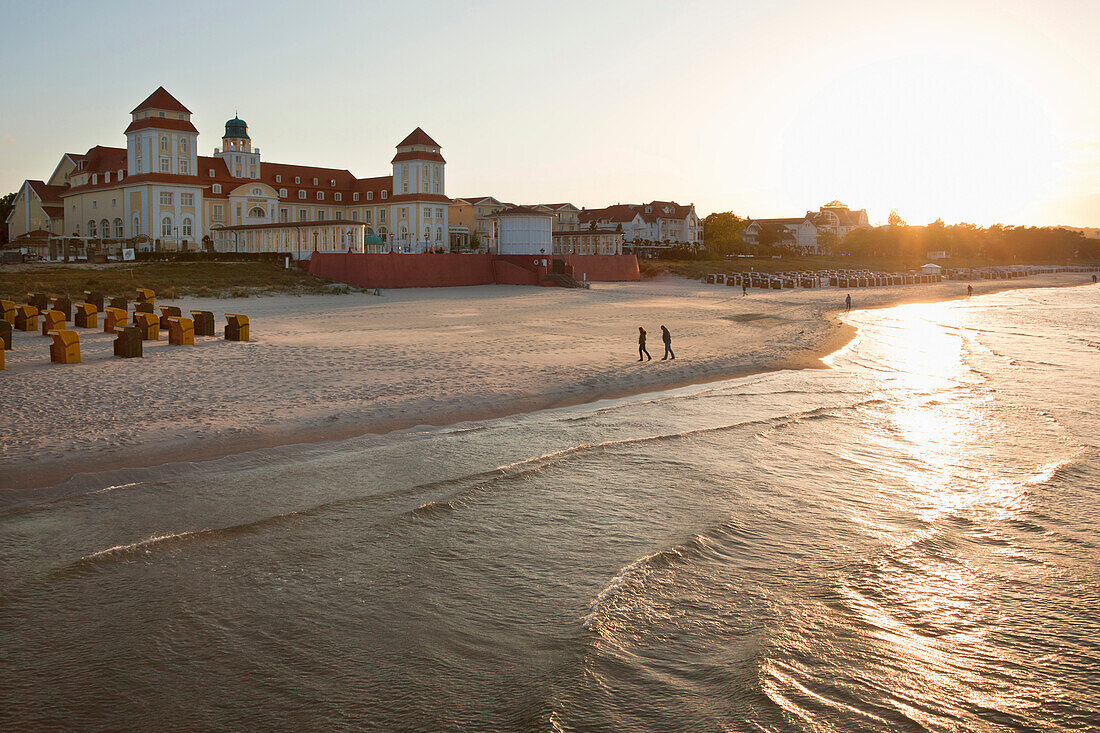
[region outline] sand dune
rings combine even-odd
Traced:
[[[51,365],[47,337],[18,331],[1,375],[0,486],[14,488],[53,484],[79,472],[233,453],[269,445],[327,439],[425,424],[442,424],[629,394],[769,369],[816,366],[820,356],[841,346],[850,334],[831,314],[844,305],[838,290],[740,293],[738,289],[668,278],[638,283],[594,284],[591,290],[495,286],[385,291],[381,297],[365,294],[223,300],[189,299],[157,302],[213,311],[249,314],[254,341],[245,344],[200,337],[193,348],[146,342],[144,359],[114,359],[110,334],[80,329],[83,364]],[[933,300],[965,296],[965,284],[944,284],[853,291],[854,307],[875,307],[922,299]],[[1012,282],[1012,288],[1085,283],[1081,275],[1047,275]],[[677,360],[661,362],[660,324],[672,329]],[[637,326],[647,328],[653,362],[637,363]],[[975,283],[976,293],[1006,288],[1003,283]]]

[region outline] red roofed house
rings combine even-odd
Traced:
[[[635,251],[666,249],[676,246],[701,246],[703,242],[703,228],[693,204],[681,205],[671,201],[653,201],[647,204],[619,204],[601,209],[582,209],[578,217],[578,230],[592,228],[617,230],[621,227],[625,243]]]
[[[398,144],[389,175],[360,179],[345,169],[264,162],[249,136],[247,124],[236,116],[226,123],[222,143],[210,156],[198,155],[198,131],[187,108],[161,86],[132,110],[124,148],[95,146],[82,155],[66,153],[48,181],[26,181],[8,224],[11,240],[36,228],[93,242],[100,240],[136,240],[142,249],[198,249],[202,247],[247,252],[277,251],[307,258],[312,251],[415,251],[447,250],[449,200],[444,194],[444,166],[439,145],[419,127]]]

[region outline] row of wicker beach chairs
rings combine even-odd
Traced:
[[[179,306],[161,306],[159,317],[155,313],[155,293],[152,289],[138,288],[131,324],[127,325],[129,302],[125,297],[105,297],[101,292],[85,291],[83,301],[74,302],[68,297],[49,298],[45,293],[28,293],[25,304],[0,299],[0,370],[4,369],[4,351],[13,349],[13,329],[30,333],[39,330],[38,319],[42,317],[41,336],[51,337],[50,354],[51,362],[69,364],[81,362],[79,333],[66,326],[71,321],[74,328],[97,329],[101,312],[104,317],[103,332],[115,334],[114,355],[122,358],[143,357],[143,341],[158,341],[162,330],[167,332],[169,344],[183,346],[194,345],[196,336],[215,336],[214,314],[209,311],[189,311],[191,318],[184,317]],[[250,341],[250,320],[245,314],[225,313],[224,339],[232,341]]]
[[[823,270],[813,271],[764,273],[763,272],[717,273],[707,274],[706,283],[725,285],[732,287],[740,287],[776,290],[802,288],[807,289],[827,287],[857,288],[939,283],[943,276],[936,274],[909,274],[874,272],[862,270]]]

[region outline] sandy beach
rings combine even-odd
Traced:
[[[439,425],[651,391],[767,370],[813,367],[850,338],[852,332],[834,317],[843,304],[843,291],[754,291],[742,298],[740,290],[669,277],[640,283],[594,284],[591,290],[495,286],[384,291],[381,296],[364,294],[212,300],[188,299],[156,303],[215,311],[220,331],[224,312],[246,313],[252,319],[252,342],[236,343],[208,337],[187,348],[146,341],[144,359],[114,359],[109,333],[80,329],[82,364],[51,365],[47,338],[17,331],[1,379],[0,487],[25,488],[55,484],[79,473],[218,456],[275,445],[333,439],[428,424]],[[965,297],[966,283],[947,282],[935,285],[852,290],[854,309]],[[1089,281],[1088,275],[1066,274],[974,284],[976,294],[1014,288],[1078,285]],[[637,326],[647,328],[653,361],[637,363]],[[677,359],[661,362],[660,325],[670,327]]]

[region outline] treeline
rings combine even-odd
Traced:
[[[1042,263],[1060,263],[1072,260],[1094,261],[1100,258],[1100,240],[1087,238],[1080,232],[1055,227],[1024,227],[996,225],[984,228],[971,224],[946,225],[938,220],[926,226],[889,226],[854,231],[848,234],[840,244],[840,250],[856,255],[923,258],[930,252],[944,251],[951,259],[986,261],[997,263],[1025,262]]]
[[[898,219],[896,224],[876,228],[855,230],[839,241],[830,231],[819,235],[819,244],[826,253],[888,258],[926,259],[929,252],[945,252],[950,258],[961,261],[986,262],[992,264],[1029,263],[1063,263],[1067,261],[1100,261],[1100,240],[1086,237],[1080,232],[1058,227],[1033,227],[996,225],[984,228],[971,224],[945,225],[940,219],[926,226],[907,226]],[[784,251],[765,239],[754,247],[745,243],[742,234],[750,220],[729,212],[711,213],[703,219],[705,247],[709,256],[720,257],[729,254],[750,254],[765,255]]]

